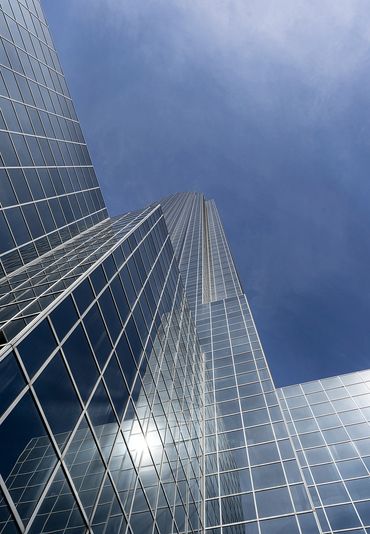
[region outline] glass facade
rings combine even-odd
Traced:
[[[0,6],[0,275],[0,533],[61,534],[143,534],[311,534],[341,532],[370,533],[370,371],[276,389],[257,332],[214,201],[205,199],[201,193],[177,193],[143,209],[109,218],[40,4],[38,0],[2,0]]]
[[[205,529],[208,534],[240,534],[244,533],[275,534],[282,532],[312,534],[320,532],[315,511],[289,434],[248,303],[240,284],[215,204],[196,193],[177,194],[161,202],[178,260],[190,306],[194,315],[200,343],[205,356],[205,415],[204,419],[205,489]]]
[[[370,531],[370,370],[354,373],[283,388],[278,391],[287,427],[291,436],[304,477],[317,512],[323,533],[341,532],[362,533]]]
[[[2,349],[0,365],[3,379],[0,436],[0,464],[4,496],[0,516],[0,532],[25,531],[34,533],[59,532],[84,532],[89,526],[92,532],[195,532],[202,527],[203,479],[203,359],[160,206],[151,210],[121,239],[117,230],[115,245],[89,268],[82,263],[82,274],[59,295]]]
[[[208,375],[206,385],[211,394],[210,403],[206,406],[205,429],[207,526],[216,526],[249,521],[245,526],[246,532],[278,532],[284,524],[293,532],[299,532],[299,525],[310,524],[312,532],[316,532],[312,510],[286,429],[265,359],[260,347],[248,305],[243,295],[205,305],[197,322],[202,347],[205,351]],[[232,526],[223,530],[227,532],[234,530]],[[243,532],[241,525],[237,530]]]
[[[38,0],[2,0],[0,8],[0,205],[0,276],[12,272],[107,217],[107,212],[68,89]]]

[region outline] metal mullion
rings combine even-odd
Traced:
[[[31,528],[32,524],[38,513],[38,512],[41,507],[49,489],[59,468],[62,464],[62,454],[60,451],[59,446],[49,425],[39,400],[38,399],[32,385],[30,387],[31,395],[43,424],[46,429],[47,434],[53,447],[56,458],[56,463],[52,470],[48,480],[44,487],[32,514],[28,521],[24,532],[27,534]],[[79,497],[73,485],[71,488],[72,493],[80,507],[83,518],[86,520],[86,515],[81,504]]]
[[[61,138],[44,135],[33,134],[25,132],[22,130],[13,130],[0,128],[0,132],[1,131],[14,135],[23,135],[26,139],[30,137],[38,139],[43,139],[66,143],[71,144],[75,144],[81,146],[87,146],[86,144],[79,141],[68,139],[61,139]],[[31,107],[39,111],[41,110],[61,118],[65,118],[52,112],[26,104],[25,102],[20,101],[1,95],[1,97],[5,98],[10,101],[19,104],[26,106]],[[86,190],[96,189],[100,189],[99,185]],[[83,165],[83,167],[91,167],[91,165]],[[58,165],[58,167],[64,167],[67,165]],[[15,111],[18,121],[19,122],[17,111]],[[58,196],[64,196],[64,194],[60,194]],[[45,166],[49,168],[49,164]],[[43,198],[38,200],[44,200]]]
[[[335,460],[329,447],[326,443],[326,441],[323,434],[323,430],[318,426],[319,430],[318,430],[325,444],[329,454],[332,460],[331,462],[337,470],[339,475],[338,481],[342,483],[346,489],[349,495],[351,500],[352,506],[354,501],[353,501],[352,497],[348,491],[345,482],[341,473],[337,466],[337,462]],[[302,448],[302,452],[303,452],[306,459],[307,465],[311,475],[315,489],[317,486],[317,484],[313,476],[312,477],[311,465],[308,461],[305,453],[305,449],[302,444],[297,432],[294,419],[292,417],[292,422],[295,429],[297,438],[298,438]],[[322,504],[323,512],[331,529],[331,525],[326,513],[326,509],[327,505]],[[362,527],[364,528],[364,525],[355,506],[353,507]],[[308,407],[315,421],[317,421],[317,418],[313,412],[311,405],[308,401]],[[356,451],[357,449],[352,439],[348,436],[349,440],[343,441],[343,443],[350,442],[354,444]],[[327,402],[333,407],[334,413],[338,413],[334,407],[330,398]],[[349,398],[353,398],[349,393],[345,384],[343,384],[345,391],[347,391]],[[307,401],[307,396],[302,388],[303,396]],[[342,422],[340,426],[346,429],[346,427]],[[318,493],[319,498],[321,503],[322,502],[320,494]],[[362,462],[362,457],[359,453],[359,457]]]
[[[37,38],[37,40],[44,44],[45,45],[51,50],[56,51],[49,44],[32,31],[31,31],[22,23],[21,23],[16,19],[14,14],[9,15],[9,13],[3,10],[4,13],[12,19],[16,24],[20,26],[33,36]],[[39,22],[42,25],[47,27],[45,20],[40,19],[38,15],[30,10],[22,1],[18,1],[29,13],[32,21],[32,16],[36,18]],[[19,49],[26,51],[26,49],[22,49],[22,48],[18,46]],[[54,72],[61,74],[63,74],[56,71]],[[23,18],[23,13],[22,16]]]
[[[29,244],[33,244],[40,240],[53,234],[69,227],[73,224],[80,222],[92,215],[91,212],[90,214],[75,220],[65,225],[43,235],[37,238],[22,244],[23,245],[17,245],[3,254],[1,258],[6,256],[11,252],[17,251],[25,246]],[[8,274],[9,277],[16,273],[18,274],[19,270],[29,265],[29,263],[23,265],[18,269]],[[106,209],[105,207],[93,212],[95,214],[102,213]],[[70,238],[67,241],[81,235],[82,234],[78,234]],[[36,261],[43,256],[39,256],[33,261]],[[21,167],[6,167],[9,168],[14,168],[18,169]],[[86,231],[91,230],[92,226],[86,230]],[[52,251],[54,249],[50,249],[47,253]],[[35,168],[33,167],[24,167],[27,168]],[[58,246],[63,246],[63,243],[60,245]],[[99,222],[105,222],[104,221]]]
[[[39,313],[37,317],[38,321],[33,324],[33,327],[37,325],[45,316],[49,315],[52,310],[68,295],[82,282],[82,280],[86,279],[91,272],[99,265],[119,246],[120,246],[124,239],[118,242],[115,247],[110,249],[96,262],[86,270],[85,276],[81,280],[81,277],[71,284],[63,293],[60,300],[58,298],[47,307]],[[16,344],[28,334],[29,330],[28,328],[27,331],[22,330],[19,334],[17,334],[10,344],[13,346]],[[135,231],[138,225],[137,225],[128,233],[123,236],[125,239]],[[152,213],[150,212],[140,223],[144,222]],[[100,291],[99,295],[102,293]]]
[[[11,516],[12,516],[21,532],[25,532],[25,528],[16,508],[16,507],[11,496],[5,483],[2,476],[0,474],[0,488],[2,489],[5,500],[6,503],[10,511]]]
[[[17,207],[21,207],[27,205],[36,205],[50,200],[57,199],[64,197],[68,197],[72,195],[75,195],[79,193],[85,193],[89,191],[95,190],[99,190],[101,188],[98,186],[88,188],[75,190],[67,193],[63,193],[51,196],[45,196],[45,198],[37,199],[33,199],[29,201],[14,204],[7,206],[2,207],[2,209],[6,214],[6,211],[12,208]],[[16,134],[21,135],[26,135],[19,132],[15,132]],[[92,230],[90,228],[85,231]],[[9,132],[9,129],[4,131]],[[32,136],[35,137],[41,137],[39,136]],[[9,166],[4,169],[10,168]],[[35,167],[30,167],[33,168]],[[27,177],[26,180],[27,182]],[[47,235],[49,234],[44,234]],[[82,234],[77,234],[80,235]]]
[[[242,410],[239,393],[239,388],[237,384],[237,390],[238,396],[237,398],[239,406],[239,410],[240,416],[242,420],[244,441],[245,443],[245,447],[248,464],[248,469],[250,476],[252,492],[253,500],[256,512],[256,516],[257,526],[259,534],[261,534],[261,529],[260,525],[259,512],[257,506],[256,494],[256,490],[254,486],[254,482],[252,474],[252,468],[250,460],[249,450],[249,446],[247,438],[246,433],[244,422],[242,415],[243,411]],[[232,348],[231,337],[229,328],[227,311],[225,308],[225,318],[228,330],[230,342],[231,352],[231,361],[233,366],[235,378],[236,378],[237,374],[235,366],[235,362]],[[238,301],[240,309],[240,313],[243,319],[244,319],[243,311],[240,306],[239,299]],[[280,461],[281,463],[281,457],[279,452]],[[275,441],[277,440],[274,433]],[[246,331],[247,329],[245,324]]]
[[[54,87],[50,87],[41,82],[35,78],[33,79],[29,77],[25,74],[5,65],[2,64],[2,66],[13,72],[42,87],[53,92],[69,101],[72,103],[71,97],[57,91]],[[56,70],[54,66],[51,66],[47,64],[41,59],[32,54],[27,50],[22,48],[18,45],[3,35],[2,38],[16,48],[20,50],[39,63],[49,69],[54,71],[58,75],[65,79],[65,77],[63,73]],[[39,41],[39,38],[17,21],[15,21],[16,24],[26,30],[29,34],[35,36]],[[15,20],[13,17],[3,11],[6,16]],[[56,54],[55,48],[51,50]],[[38,108],[46,111],[48,111],[43,108]],[[73,122],[78,122],[75,118]]]
[[[117,437],[120,433],[122,429],[121,425],[125,418],[125,414],[126,414],[128,408],[128,404],[127,404],[123,415],[121,419],[121,423],[119,425],[119,431],[116,436],[116,440],[118,438]],[[114,353],[115,348],[113,348],[113,350],[105,365],[104,370],[102,370],[101,375],[102,376],[105,369]],[[170,267],[168,270],[167,277],[162,289],[162,295],[164,291],[166,286],[166,282],[168,278],[170,271]],[[154,322],[154,317],[155,317],[159,309],[160,301],[161,303],[161,299],[160,297],[157,307],[157,309],[153,317],[153,319],[152,326]],[[137,370],[133,383],[137,380],[140,375],[139,374],[139,370]],[[97,500],[92,514],[92,518],[95,512],[98,501]],[[123,328],[121,335],[118,339],[115,346],[114,347],[117,345],[121,336],[124,331],[124,329]],[[90,400],[91,400],[96,388],[95,388],[91,395],[90,396]],[[107,461],[108,470],[109,470],[109,466],[110,458]],[[128,389],[130,397],[131,399],[131,393],[129,387]],[[166,241],[167,243],[167,237],[166,240],[163,245],[161,251],[165,245]],[[114,446],[113,446],[110,455],[111,458],[112,451],[113,453]],[[152,268],[151,273],[154,268],[156,263],[155,263]],[[160,253],[159,253],[156,260],[157,261],[159,257]],[[112,485],[113,483],[115,488],[115,486],[114,482],[112,479]],[[149,278],[150,274],[149,272],[147,280]],[[141,459],[139,465],[140,468],[141,463]],[[162,348],[162,355],[164,351]],[[143,289],[143,287],[140,293],[140,295]],[[149,452],[151,456],[150,449],[149,451]],[[145,433],[143,432],[143,433],[145,437]],[[138,469],[138,474],[139,472],[139,467]],[[143,353],[143,357],[145,357],[144,355]],[[131,507],[133,504],[132,502]],[[172,266],[172,261],[171,264]],[[150,405],[149,408],[150,410]]]

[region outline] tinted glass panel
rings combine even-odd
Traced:
[[[56,341],[49,324],[47,320],[44,320],[35,328],[27,336],[18,346],[17,348],[21,356],[27,371],[31,374],[35,373],[51,353],[55,349],[57,345]]]

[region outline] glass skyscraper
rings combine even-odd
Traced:
[[[114,218],[109,218],[39,1],[35,0],[0,0],[0,284],[0,533],[105,533],[312,534],[341,532],[370,533],[370,371],[275,389],[250,310],[214,202],[197,193],[179,193],[156,202],[146,208]]]

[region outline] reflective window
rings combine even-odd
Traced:
[[[61,468],[60,467],[54,478],[52,483],[32,525],[30,532],[32,534],[38,534],[50,532],[59,532],[65,530],[72,532],[76,532],[84,530],[85,524],[75,499],[72,494],[71,489]]]
[[[98,372],[96,364],[94,360],[93,355],[85,334],[80,324],[73,332],[63,345],[63,351],[70,367],[74,378],[77,384],[78,389],[83,400],[86,401],[90,394],[98,378]]]
[[[261,534],[279,534],[283,532],[289,532],[289,534],[299,534],[299,529],[295,517],[289,516],[291,517],[283,517],[261,522]]]
[[[114,343],[118,336],[121,331],[122,327],[118,314],[117,310],[114,304],[110,290],[107,288],[99,298],[99,303],[107,326],[111,335],[113,341]]]
[[[88,411],[90,417],[94,426],[103,425],[109,423],[116,421],[115,420],[114,414],[104,386],[101,381],[93,396],[89,404]]]
[[[0,401],[0,413],[2,414],[10,405],[15,399],[25,385],[25,381],[16,360],[13,351],[0,361],[0,374],[2,383]]]
[[[94,298],[93,292],[88,277],[76,287],[73,292],[73,295],[77,305],[77,307],[81,314],[83,313],[92,302]]]
[[[100,292],[106,284],[107,283],[101,266],[98,266],[90,275],[90,279],[92,283],[92,285],[96,294],[100,293]]]
[[[31,375],[35,373],[57,346],[56,341],[49,324],[47,320],[45,319],[29,333],[25,339],[17,346],[18,351],[27,370]]]
[[[349,493],[352,499],[355,500],[370,499],[370,476],[365,478],[361,478],[356,480],[350,480],[346,481],[346,486]],[[342,502],[343,502],[349,499],[343,499]]]
[[[0,427],[0,459],[1,473],[7,485],[9,492],[15,503],[22,520],[27,521],[35,507],[52,469],[56,462],[56,456],[38,412],[30,393],[26,393],[21,400]],[[19,487],[27,489],[24,493],[19,491]]]
[[[52,431],[56,434],[63,433],[69,434],[73,429],[81,412],[81,406],[78,400],[74,389],[60,354],[58,352],[36,381],[34,387]]]
[[[137,372],[137,368],[129,345],[126,337],[123,333],[118,343],[116,348],[116,352],[127,382],[128,387],[131,388],[132,384]]]
[[[361,503],[356,503],[355,507],[356,507],[358,513],[364,525],[370,525],[370,511],[369,502],[359,502]]]
[[[333,507],[327,507],[326,510],[329,522],[333,530],[352,528],[362,526],[354,508],[352,504],[346,504]]]
[[[256,500],[258,512],[261,517],[266,517],[284,514],[288,514],[289,512],[293,512],[293,507],[289,495],[288,488],[276,488],[278,489],[265,490],[260,492],[256,492]]]
[[[254,467],[252,470],[252,474],[255,488],[259,489],[276,486],[284,485],[285,481],[284,473],[282,467],[280,463],[274,463],[276,464],[265,465],[267,466]]]
[[[50,316],[54,327],[59,338],[61,340],[78,320],[78,316],[74,305],[71,297],[67,297],[54,309]]]
[[[344,485],[342,482],[337,482],[339,483],[325,484],[318,486],[318,490],[321,498],[324,505],[331,504],[343,503],[344,502],[349,501],[349,497]]]
[[[108,365],[104,374],[104,378],[109,392],[118,415],[120,417],[123,415],[123,411],[126,405],[128,397],[128,393],[121,371],[114,355],[110,360]]]
[[[99,310],[96,304],[95,304],[84,318],[84,323],[95,354],[101,367],[105,364],[107,358],[111,351],[112,346],[108,336],[106,328],[104,324]]]
[[[125,331],[126,335],[132,351],[132,353],[137,363],[139,362],[142,352],[142,345],[133,317],[131,317],[128,322],[126,326]]]
[[[111,284],[111,288],[114,299],[117,306],[118,310],[122,323],[126,322],[129,312],[129,307],[126,296],[122,287],[119,277],[115,277]]]

